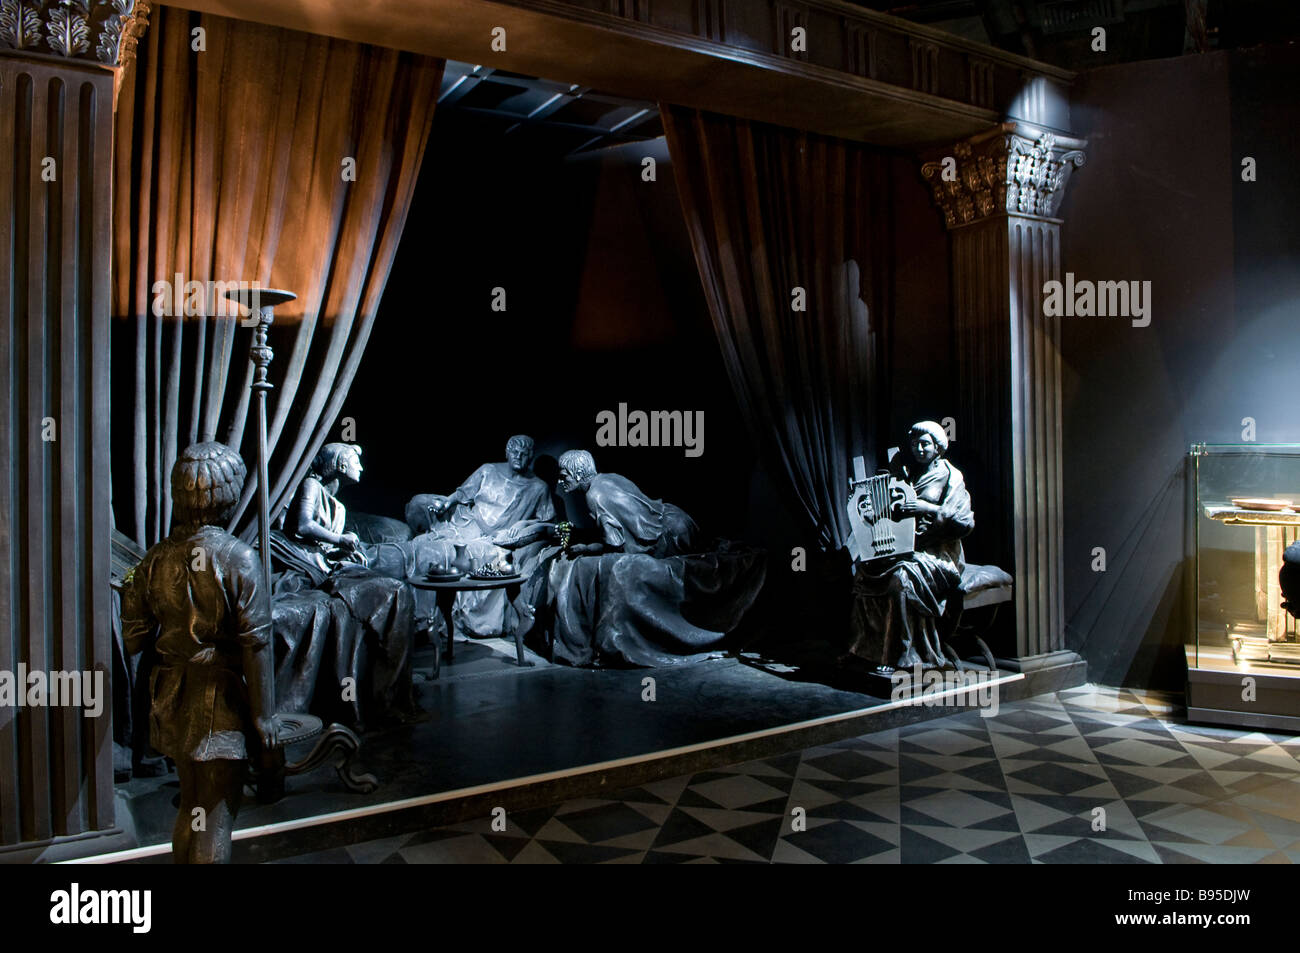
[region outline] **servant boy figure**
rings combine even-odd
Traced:
[[[173,856],[176,863],[227,863],[248,760],[276,744],[270,599],[256,552],[224,528],[241,496],[247,470],[240,457],[223,444],[205,441],[183,451],[172,468],[173,527],[169,536],[149,550],[127,579],[122,598],[123,631],[128,652],[133,654],[152,642],[160,659],[151,679],[150,733],[153,746],[175,762],[181,790],[180,807],[173,831]]]

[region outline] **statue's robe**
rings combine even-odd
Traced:
[[[913,554],[858,563],[854,576],[850,652],[872,664],[908,668],[915,665],[940,666],[946,663],[937,628],[948,599],[959,590],[965,564],[961,540],[975,528],[970,496],[960,471],[941,457],[919,474],[898,459],[890,467],[895,476],[911,484],[919,498],[940,506],[936,515],[918,515]]]
[[[728,633],[734,630],[757,596],[766,575],[763,551],[724,540],[705,546],[695,522],[679,507],[648,497],[629,480],[616,474],[598,474],[587,489],[587,505],[605,544],[616,552],[551,560],[547,580],[547,603],[551,622],[548,647],[553,660],[574,665],[614,665],[658,666],[678,663],[691,656],[719,649]]]
[[[331,545],[276,530],[272,532],[272,556],[279,571],[274,582],[276,655],[277,709],[282,712],[314,710],[320,716],[356,724],[405,720],[416,712],[411,667],[415,624],[415,597],[407,582],[414,561],[402,559],[403,544],[362,545],[360,559],[342,557]],[[313,476],[305,479],[292,506],[336,534],[344,533],[345,506]]]
[[[699,530],[694,521],[682,509],[664,501],[650,499],[631,481],[619,475],[601,473],[593,478],[587,493],[587,505],[608,547],[631,553],[643,553],[659,558],[683,554],[694,551]]]

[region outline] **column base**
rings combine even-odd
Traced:
[[[999,669],[1024,673],[1023,698],[1086,684],[1087,679],[1087,662],[1074,651],[1061,650],[1038,655],[995,659]]]

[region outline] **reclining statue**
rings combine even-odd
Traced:
[[[672,504],[650,498],[628,479],[617,474],[597,473],[593,456],[585,450],[571,450],[560,456],[560,491],[568,493],[581,491],[604,542],[579,544],[569,548],[572,554],[593,554],[608,550],[647,554],[660,558],[693,552],[699,533],[698,527],[688,514]]]
[[[560,491],[581,494],[595,526],[596,541],[568,544],[569,526],[550,527],[550,534],[561,541],[558,554],[553,546],[545,579],[546,635],[551,659],[573,665],[650,666],[675,664],[699,653],[718,650],[755,600],[764,580],[766,563],[762,550],[725,540],[707,541],[687,512],[670,503],[651,498],[626,477],[598,472],[591,453],[573,449],[560,456]]]

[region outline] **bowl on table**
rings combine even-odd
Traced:
[[[454,581],[460,578],[463,574],[461,570],[453,567],[445,569],[441,567],[436,567],[432,566],[425,572],[425,578],[430,581],[436,582],[445,581]]]
[[[1242,509],[1273,512],[1282,512],[1291,510],[1294,505],[1294,501],[1282,499],[1262,498],[1251,498],[1239,497],[1230,499],[1233,505]]]

